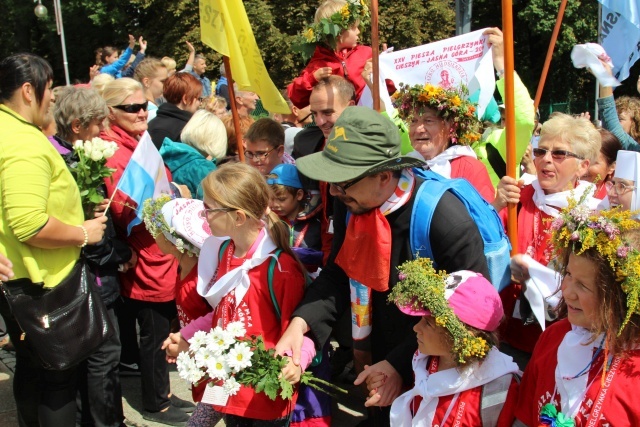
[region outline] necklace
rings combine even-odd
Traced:
[[[572,377],[563,376],[562,378],[565,380],[570,380],[578,378],[588,373],[593,363],[597,358],[601,352],[605,337],[603,337],[600,343],[598,348],[590,361],[579,373]]]

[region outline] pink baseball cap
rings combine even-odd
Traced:
[[[459,320],[465,324],[478,329],[491,332],[497,329],[504,315],[504,311],[499,294],[490,282],[480,274],[471,271],[463,270],[449,274],[445,281],[445,298]],[[409,305],[397,307],[404,313],[411,316],[427,316],[432,314],[428,309],[415,309]]]

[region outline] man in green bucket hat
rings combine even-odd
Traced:
[[[412,168],[424,166],[424,161],[401,155],[398,129],[389,119],[367,107],[347,107],[335,123],[323,151],[300,158],[296,162],[300,173],[312,179],[328,182],[330,194],[337,199],[334,208],[334,243],[328,263],[308,290],[276,348],[281,353],[292,349],[294,362],[298,364],[303,335],[311,330],[317,349],[322,347],[329,337],[333,323],[350,307],[352,312],[352,332],[355,350],[370,347],[373,364],[360,373],[355,383],[362,383],[375,372],[387,375],[384,384],[371,393],[366,405],[386,407],[372,413],[374,425],[389,425],[388,408],[403,388],[413,386],[411,359],[418,346],[412,329],[417,318],[405,315],[394,305],[386,303],[388,294],[398,281],[397,266],[413,258],[410,242],[410,227],[416,193],[424,181],[413,173]],[[465,207],[453,194],[447,192],[442,196],[435,209],[429,233],[435,263],[444,271],[472,270],[489,277],[481,235]]]

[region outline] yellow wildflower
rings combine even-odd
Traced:
[[[315,36],[313,28],[309,27],[303,34],[304,38],[308,41],[306,42],[313,42],[315,38]]]

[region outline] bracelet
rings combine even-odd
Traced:
[[[504,70],[505,69],[496,71],[496,77],[499,79],[503,76],[505,72]]]
[[[83,225],[78,225],[77,227],[81,228],[81,229],[83,232],[84,236],[84,240],[82,244],[80,245],[78,245],[78,247],[83,248],[86,246],[87,246],[89,238],[88,233],[86,229]]]

